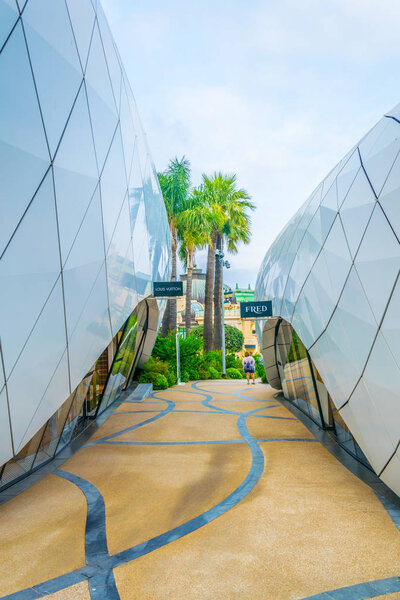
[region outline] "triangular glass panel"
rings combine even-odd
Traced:
[[[39,189],[0,262],[0,325],[6,374],[10,373],[60,273],[59,247],[52,175],[50,171]],[[17,319],[9,319],[12,314],[18,315]]]
[[[383,188],[380,194],[379,201],[398,239],[400,240],[400,204],[399,200],[400,188],[400,154],[396,159]]]
[[[0,133],[0,171],[1,189],[0,216],[1,227],[0,236],[0,256],[4,249],[48,168],[50,161],[31,70],[21,25],[18,23],[1,54],[0,69],[0,77],[2,88],[0,96],[0,110],[2,117],[2,125]],[[12,198],[12,203],[7,199]]]
[[[340,210],[340,213],[344,229],[351,253],[354,258],[361,240],[366,228],[375,204],[375,197],[371,188],[362,169],[357,175],[355,180],[346,197]]]
[[[381,327],[381,331],[384,336],[393,356],[397,362],[400,369],[400,313],[399,309],[400,303],[400,279],[398,279],[392,295]]]
[[[97,24],[95,24],[85,76],[86,86],[96,151],[97,158],[100,172],[102,170],[106,156],[109,150],[118,121],[118,113],[109,76],[106,62],[99,32]]]
[[[42,312],[7,383],[9,398],[14,444],[19,450],[25,432],[47,387],[66,348],[65,323],[61,279],[59,279],[44,307]],[[60,398],[60,403],[66,398]],[[44,423],[38,424],[38,428]]]
[[[58,144],[81,83],[83,76],[68,14],[64,0],[41,0],[41,6],[39,11],[35,3],[29,2],[23,13],[22,17],[34,75],[48,140],[52,157]]]
[[[97,11],[97,20],[103,45],[105,55],[114,94],[115,102],[119,113],[121,90],[122,72],[115,45],[108,23],[101,5],[99,3]]]
[[[67,354],[65,351],[49,382],[44,394],[37,407],[30,423],[21,440],[19,448],[23,448],[41,427],[45,423],[54,415],[70,394],[69,383],[69,376]],[[56,423],[54,417],[50,429],[46,432],[52,436],[47,435],[48,439],[42,440],[48,445],[47,452],[50,459],[53,455],[64,423]],[[48,452],[51,447],[53,452]]]
[[[142,196],[140,200],[134,224],[133,234],[132,238],[133,242],[134,264],[138,294],[142,297],[146,296],[150,289],[151,277],[151,273],[149,257],[149,244],[146,219],[144,197]]]
[[[81,89],[69,120],[54,161],[54,172],[62,259],[64,263],[68,254],[98,182],[98,175],[89,115],[84,87]]]
[[[106,248],[107,249],[111,240],[118,217],[127,192],[127,183],[124,158],[123,154],[120,130],[118,126],[108,155],[101,176],[101,193],[103,217]]]
[[[389,119],[382,117],[361,139],[358,143],[358,147],[360,152],[362,162],[363,161],[368,158],[369,155],[374,146],[380,143],[379,142],[380,138],[385,136],[385,130],[388,125]]]
[[[81,315],[69,341],[71,389],[75,389],[112,339],[108,306],[106,273],[104,264],[100,270],[89,296],[81,307]]]
[[[93,30],[95,15],[92,4],[90,0],[66,0],[66,2],[72,25],[73,30],[81,62],[82,70],[85,70],[91,38]]]
[[[400,150],[400,124],[391,119],[385,119],[387,125],[373,146],[369,150],[367,156],[361,155],[364,167],[377,196],[379,195],[386,179]]]
[[[120,121],[124,152],[126,167],[126,171],[129,177],[131,173],[133,154],[134,150],[136,133],[134,127],[132,116],[130,110],[130,105],[128,99],[124,82],[123,81],[121,92]]]
[[[331,189],[334,184],[335,184],[336,178],[342,166],[342,162],[340,161],[329,173],[325,178],[322,183],[323,183],[322,197],[322,201],[323,203],[323,199]],[[336,204],[332,207],[336,208]]]
[[[393,451],[400,439],[400,404],[399,400],[400,378],[400,370],[391,353],[382,335],[379,331],[376,340],[363,375],[363,379],[373,404],[387,433],[387,437],[392,441]]]
[[[0,0],[0,50],[9,35],[19,16],[18,8],[14,0]]]
[[[400,246],[391,229],[379,205],[376,205],[355,260],[355,265],[359,276],[376,319],[379,323],[385,309],[397,276],[400,270]]]
[[[371,398],[363,379],[361,379],[356,388],[348,404],[341,409],[340,413],[371,465],[378,474],[395,449],[379,413]]]
[[[129,216],[129,207],[127,199],[126,199],[121,210],[107,256],[107,273],[110,307],[111,320],[113,333],[118,331],[131,313],[137,303],[136,282],[134,273],[133,256],[133,252],[131,240],[131,232]]]
[[[97,189],[90,204],[64,267],[64,289],[68,335],[71,336],[98,274],[105,260],[100,199],[99,190]]]
[[[366,297],[359,278],[354,267],[353,267],[347,280],[336,311],[331,323],[339,316],[347,338],[349,347],[352,352],[352,363],[357,370],[361,372],[373,342],[378,326]],[[338,343],[340,342],[340,337],[337,337]]]
[[[331,186],[323,197],[321,202],[321,206],[334,211],[337,212],[337,202],[338,204],[337,197],[337,186],[336,179],[332,184]]]
[[[361,167],[358,151],[359,150],[355,149],[343,167],[338,175],[336,182],[337,186],[338,202],[338,208],[340,208],[359,171],[360,171]]]
[[[352,265],[352,261],[340,219],[337,217],[332,227],[319,257],[316,261],[323,260],[325,263],[329,281],[330,296],[335,305],[344,287],[344,285]]]

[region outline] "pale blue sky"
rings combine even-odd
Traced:
[[[231,259],[232,269],[227,275],[228,284],[254,285],[259,265],[267,249],[286,222],[326,174],[383,114],[400,101],[399,78],[400,47],[399,42],[400,2],[393,0],[204,0],[103,0],[103,5],[130,80],[157,169],[163,171],[170,157],[186,155],[192,163],[194,184],[200,183],[201,173],[219,170],[238,173],[239,184],[247,189],[257,206],[253,219],[253,240]],[[197,266],[203,266],[204,260],[200,252]]]

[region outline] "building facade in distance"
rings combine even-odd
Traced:
[[[0,327],[1,349],[0,386],[0,489],[42,465],[79,433],[91,417],[105,409],[131,380],[135,367],[150,354],[164,304],[151,298],[151,281],[170,278],[170,234],[156,174],[138,116],[136,105],[100,2],[85,0],[46,0],[42,2],[7,0],[0,7],[0,76],[2,84],[0,126],[0,290]]]
[[[259,271],[255,294],[257,300],[273,300],[273,317],[257,325],[268,381],[322,427],[333,428],[341,445],[360,460],[370,465],[386,484],[400,495],[400,218],[400,104],[382,118],[327,176],[286,226],[269,249]]]

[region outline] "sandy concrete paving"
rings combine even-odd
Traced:
[[[397,576],[400,572],[400,534],[372,490],[348,471],[318,442],[298,441],[314,439],[308,429],[283,406],[269,408],[275,403],[274,390],[264,385],[248,386],[242,381],[208,381],[197,384],[204,392],[190,385],[159,392],[139,403],[124,403],[99,429],[90,442],[133,426],[140,426],[111,439],[113,444],[98,444],[83,448],[61,467],[97,488],[104,501],[108,552],[112,555],[183,526],[200,515],[211,513],[228,496],[233,498],[232,507],[209,522],[205,521],[195,530],[115,568],[114,575],[121,600],[259,600],[298,600],[314,594],[377,579]],[[55,475],[51,475],[0,508],[0,530],[2,546],[1,594],[8,594],[82,567],[85,563],[85,527],[87,510],[85,496],[76,485]],[[47,596],[51,600],[85,600],[90,598],[89,584],[85,581]],[[254,440],[285,438],[289,441],[258,442],[264,457],[264,469],[256,462],[245,439],[244,423]],[[252,489],[236,498],[250,472],[253,478],[257,475]],[[239,416],[256,408],[259,415],[285,418],[275,419]],[[158,418],[168,405],[161,398],[174,401],[175,409]],[[210,404],[219,408],[214,411],[203,404],[205,394],[211,395]],[[400,599],[400,592],[378,597],[390,600]],[[236,410],[238,415],[226,414],[223,410]],[[157,418],[148,424],[140,424],[153,416]],[[146,410],[157,412],[134,414]]]

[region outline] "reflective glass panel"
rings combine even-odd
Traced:
[[[400,204],[399,200],[400,188],[400,157],[397,158],[392,169],[391,170],[379,197],[379,201],[398,239],[400,239]]]
[[[71,21],[75,39],[80,57],[82,68],[84,69],[86,65],[89,47],[94,24],[95,14],[90,0],[66,0],[67,6]]]
[[[7,384],[9,397],[12,427],[15,451],[19,451],[25,443],[21,445],[25,433],[48,386],[66,347],[65,325],[61,281],[58,280],[13,371]],[[65,388],[68,389],[68,381],[65,381]]]
[[[99,169],[102,170],[106,156],[109,150],[118,121],[118,115],[110,82],[106,63],[99,33],[97,26],[95,24],[85,76],[86,86],[97,157]]]
[[[0,97],[0,112],[2,116],[0,127],[0,177],[1,183],[0,200],[0,255],[5,247],[49,166],[49,156],[31,71],[21,24],[18,23],[1,54],[0,65],[0,78],[2,87]]]
[[[381,331],[397,363],[400,368],[400,313],[399,309],[400,303],[400,278],[397,282],[395,289],[391,298],[381,327]]]
[[[348,193],[340,211],[341,219],[351,253],[354,258],[367,225],[373,209],[375,205],[375,197],[363,171],[360,171]]]
[[[31,438],[42,424],[52,417],[53,414],[57,411],[57,407],[70,396],[69,379],[68,362],[66,352],[65,352],[52,377],[37,407],[34,415],[21,441],[21,445],[26,444]],[[52,427],[56,422],[53,418]],[[57,428],[61,425],[57,422]]]
[[[75,104],[55,159],[54,166],[54,173],[62,258],[64,264],[98,182],[98,174],[89,115],[85,91],[82,87]],[[75,143],[79,138],[79,144]]]
[[[134,272],[133,255],[130,226],[128,200],[126,199],[120,214],[110,246],[107,256],[107,268],[108,288],[112,328],[115,333],[120,329],[127,319],[138,302],[138,298],[136,288],[136,280]]]
[[[127,183],[120,131],[118,127],[101,176],[101,196],[106,248],[108,248],[125,198],[127,194]]]
[[[64,268],[64,288],[68,334],[72,334],[78,321],[97,276],[104,262],[104,246],[103,242],[100,198],[97,190],[88,209]]]
[[[19,14],[15,0],[0,0],[0,50],[3,45],[18,18]]]
[[[123,336],[121,331],[118,335],[119,343],[118,350],[115,356],[114,361],[102,402],[100,410],[102,411],[113,402],[115,401],[126,382],[132,363],[133,363],[137,329],[137,315],[135,314],[130,316],[125,326]]]
[[[377,322],[379,322],[385,309],[395,281],[400,269],[400,246],[390,226],[379,205],[376,205],[356,257],[355,266]]]
[[[25,9],[22,16],[34,76],[51,153],[53,157],[83,77],[68,14],[64,0],[40,0],[40,10],[38,0],[30,0]]]
[[[31,204],[0,262],[0,325],[6,373],[10,373],[13,366],[60,273],[59,249],[53,183],[50,171]],[[14,314],[19,316],[14,319],[9,318]]]
[[[70,335],[69,343],[70,363],[71,388],[76,387],[112,339],[108,307],[106,279],[105,268],[103,264],[88,298],[83,305],[79,319],[74,329]]]

